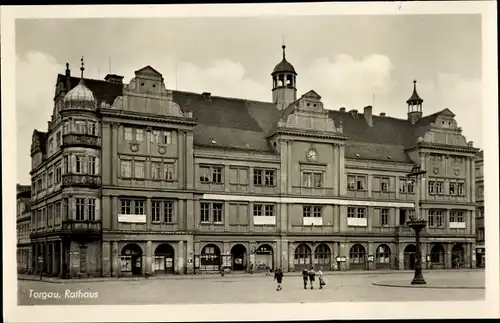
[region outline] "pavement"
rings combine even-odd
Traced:
[[[325,274],[327,285],[324,289],[318,289],[318,279],[313,290],[304,288],[300,273],[285,273],[282,291],[276,291],[276,284],[272,277],[264,274],[244,275],[207,275],[140,278],[133,279],[113,278],[103,281],[90,280],[66,281],[56,284],[30,280],[18,280],[18,305],[117,305],[202,304],[253,303],[304,303],[327,302],[428,301],[460,301],[485,300],[485,289],[398,288],[373,285],[375,283],[410,282],[413,277],[413,271],[397,271],[383,272],[373,271],[371,272],[339,272]],[[427,282],[461,282],[467,281],[473,286],[484,286],[484,270],[436,270],[423,272]],[[198,280],[197,276],[204,277]]]

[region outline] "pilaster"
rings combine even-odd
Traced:
[[[145,269],[145,274],[152,274],[153,272],[153,266],[152,268],[153,258],[152,241],[148,240],[146,243],[146,250]]]
[[[111,256],[112,260],[111,262],[112,266],[111,270],[111,274],[113,277],[117,277],[120,276],[120,271],[118,255],[118,243],[117,241],[113,241],[111,244]]]
[[[106,277],[110,276],[111,274],[111,245],[109,241],[103,241],[102,244],[102,275]]]
[[[294,254],[295,246],[293,242],[289,242],[288,245],[288,271],[291,272],[295,271],[294,264]]]
[[[185,258],[185,253],[186,253],[184,241],[180,240],[178,244],[178,254],[177,265],[177,269],[180,274],[185,274],[184,268]]]

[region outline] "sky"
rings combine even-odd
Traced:
[[[456,119],[468,141],[474,141],[475,147],[482,148],[481,121],[482,116],[481,91],[481,15],[327,16],[279,16],[275,17],[208,18],[53,19],[16,19],[16,90],[18,183],[29,184],[31,164],[29,154],[33,129],[45,131],[53,108],[53,98],[57,73],[64,74],[65,64],[69,62],[72,75],[79,75],[80,59],[85,58],[85,77],[103,79],[109,72],[124,76],[124,82],[128,83],[136,71],[148,64],[163,74],[167,88],[196,92],[210,92],[216,96],[238,97],[255,100],[270,101],[272,83],[270,73],[282,57],[281,45],[285,42],[287,60],[293,64],[297,72],[297,87],[299,96],[312,89],[322,96],[325,108],[334,109],[344,107],[361,111],[365,105],[373,105],[373,114],[384,112],[389,116],[405,118],[407,111],[406,101],[412,93],[414,79],[418,80],[417,89],[423,100],[424,116],[447,108],[456,114]]]

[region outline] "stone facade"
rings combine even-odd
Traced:
[[[484,160],[483,151],[480,151],[477,156],[475,167],[475,181],[476,191],[475,189],[477,206],[476,211],[476,255],[476,265],[479,267],[485,267],[486,263],[485,233],[484,220],[485,213],[484,204]]]
[[[30,186],[18,185],[17,186],[16,228],[17,240],[17,271],[20,273],[27,273],[30,271],[32,254],[31,253],[31,246],[30,239],[31,225],[30,221],[31,217],[30,212]]]
[[[326,110],[319,94],[311,90],[297,99],[295,87],[295,69],[284,59],[273,71],[272,102],[261,102],[168,90],[161,74],[150,66],[138,70],[129,84],[122,84],[122,76],[108,75],[104,81],[72,77],[68,67],[66,75],[58,75],[54,113],[47,133],[34,132],[32,148],[32,251],[44,257],[44,272],[55,274],[112,276],[218,272],[222,269],[242,271],[281,267],[286,271],[297,271],[312,265],[328,270],[364,270],[412,268],[415,260],[415,236],[405,224],[414,209],[414,201],[419,198],[420,216],[428,220],[428,226],[422,233],[423,262],[427,268],[450,268],[455,258],[465,267],[475,267],[475,148],[463,137],[451,111],[447,109],[422,117],[422,101],[415,90],[408,103],[408,120],[373,115],[370,105],[362,111]],[[428,172],[425,181],[409,182],[406,176],[416,163]],[[81,94],[73,96],[76,87]]]

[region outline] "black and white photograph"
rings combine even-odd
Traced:
[[[496,5],[494,1],[429,1],[329,3],[123,6],[34,6],[1,8],[3,224],[4,316],[7,322],[25,322],[257,320],[360,318],[414,318],[499,317],[498,92]]]

